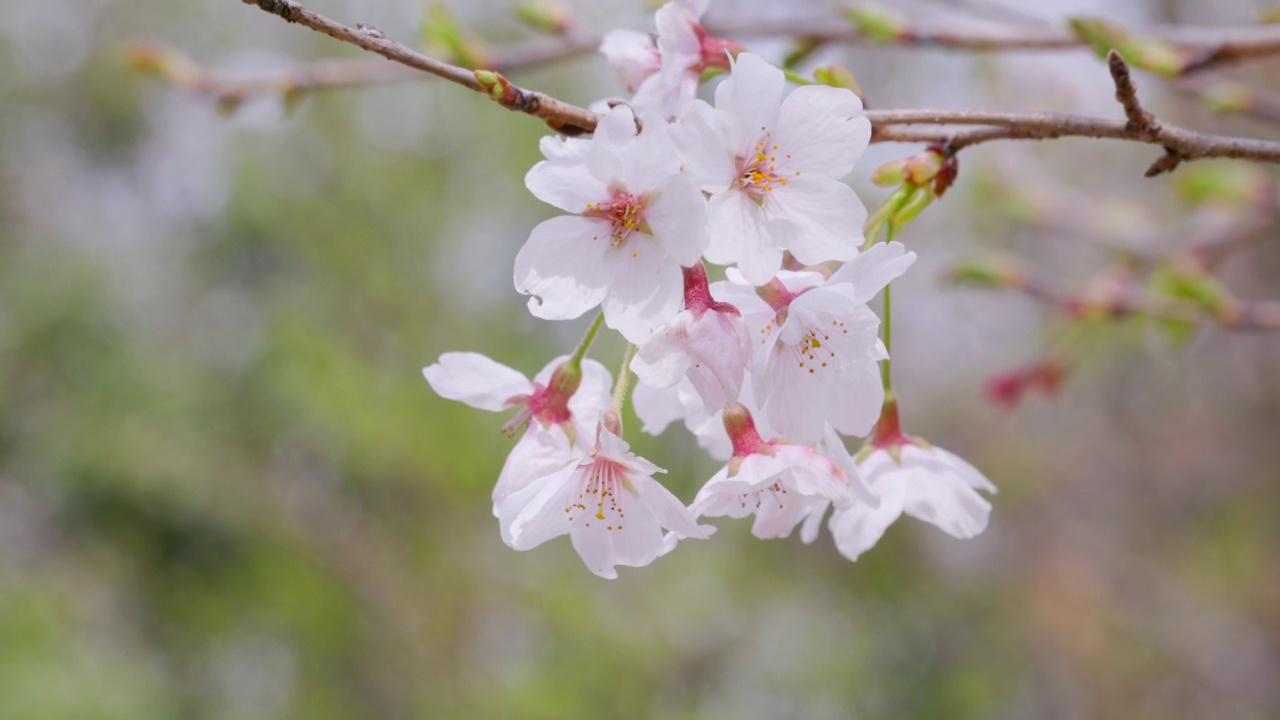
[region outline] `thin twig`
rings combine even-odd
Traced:
[[[1174,169],[1181,161],[1212,157],[1236,158],[1280,164],[1280,143],[1199,133],[1168,124],[1144,114],[1144,123],[1125,122],[1054,113],[1004,113],[973,111],[881,110],[866,113],[873,126],[873,142],[899,141],[947,143],[953,152],[969,145],[995,140],[1032,139],[1041,140],[1072,136],[1115,139],[1161,145],[1167,153],[1147,170],[1149,176]],[[386,38],[382,33],[356,30],[306,9],[293,0],[243,0],[271,13],[396,61],[490,96],[505,107],[539,117],[556,130],[573,133],[593,131],[599,117],[596,113],[561,101],[544,94],[514,86],[500,76],[486,85],[476,78],[483,74],[436,60]],[[1118,97],[1125,96],[1126,113],[1136,107],[1142,114],[1124,61],[1114,51],[1109,59]],[[959,133],[944,131],[925,132],[895,127],[916,124],[986,126]]]
[[[362,48],[396,62],[440,77],[477,92],[488,94],[504,107],[541,118],[554,128],[572,134],[593,131],[598,117],[594,112],[561,101],[540,92],[527,90],[512,85],[499,76],[496,83],[480,83],[477,72],[437,60],[389,39],[379,31],[354,29],[305,8],[293,0],[242,0],[247,4],[252,4],[291,23],[297,23],[339,40]]]

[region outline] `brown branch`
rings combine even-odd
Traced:
[[[357,29],[349,27],[305,8],[293,0],[242,0],[287,21],[300,24],[339,40],[380,55],[390,60],[437,76],[477,92],[485,93],[506,108],[528,114],[542,119],[555,129],[571,134],[593,131],[598,117],[594,112],[564,102],[540,92],[528,90],[512,85],[498,74],[496,81],[483,82],[477,77],[480,71],[472,71],[432,58],[385,37],[381,32],[371,28]]]
[[[1021,23],[998,30],[938,31],[907,27],[891,38],[871,37],[853,28],[844,27],[828,20],[788,21],[752,19],[743,21],[709,22],[706,27],[713,35],[744,38],[790,36],[811,44],[849,44],[930,48],[970,52],[1070,51],[1090,47],[1089,43],[1074,32]],[[1280,28],[1251,26],[1235,27],[1157,26],[1134,32],[1133,37],[1166,42],[1187,57],[1178,74],[1189,75],[1222,65],[1271,56],[1280,55]]]
[[[1155,296],[1139,287],[1116,288],[1104,293],[1095,292],[1084,295],[1073,295],[1056,289],[1043,279],[1020,270],[1004,274],[993,283],[990,278],[979,281],[975,286],[984,288],[1014,290],[1052,306],[1075,318],[1104,317],[1119,319],[1134,317],[1194,324],[1210,321],[1234,330],[1268,331],[1280,329],[1280,302],[1272,301],[1243,302],[1234,300],[1225,302],[1221,308],[1211,313],[1186,303]],[[966,276],[954,273],[951,279],[962,283],[966,282]]]
[[[1132,119],[1124,122],[1055,113],[1005,113],[973,111],[906,110],[869,111],[865,113],[873,125],[873,142],[901,141],[946,143],[953,152],[967,146],[994,140],[1034,139],[1041,140],[1072,136],[1115,139],[1162,145],[1167,153],[1147,170],[1149,175],[1170,171],[1182,161],[1211,157],[1235,158],[1280,164],[1280,143],[1204,134],[1163,123],[1140,109],[1125,62],[1113,51],[1110,60],[1118,95]],[[551,128],[571,134],[593,131],[599,115],[538,92],[517,87],[498,74],[485,71],[473,71],[436,60],[386,38],[381,32],[353,29],[302,7],[293,0],[243,0],[273,14],[400,63],[489,95],[506,108],[542,118]],[[985,126],[960,133],[944,131],[924,132],[895,126],[919,124]],[[1141,122],[1132,121],[1134,111]]]

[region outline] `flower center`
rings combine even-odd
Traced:
[[[588,203],[587,211],[582,212],[583,216],[608,220],[611,225],[612,239],[611,244],[616,247],[626,242],[633,232],[637,231],[652,234],[644,218],[646,198],[617,190],[609,200],[599,203]]]
[[[740,170],[738,183],[742,189],[758,201],[762,199],[765,193],[788,184],[788,179],[780,174],[777,168],[779,145],[772,142],[771,131],[764,130],[764,134],[754,147],[749,155],[738,160]],[[790,153],[783,158],[791,158]]]
[[[597,458],[586,472],[586,477],[582,480],[576,500],[564,509],[567,521],[571,523],[585,514],[592,516],[584,522],[584,527],[590,527],[592,521],[603,522],[607,531],[622,530],[625,512],[620,502],[620,493],[627,488],[626,468],[612,460]]]
[[[826,331],[811,326],[808,331],[798,343],[793,346],[800,369],[807,369],[808,374],[814,374],[816,370],[827,368],[830,361],[834,362],[836,353],[831,341],[831,335]],[[831,331],[840,331],[847,334],[842,322],[833,320]]]

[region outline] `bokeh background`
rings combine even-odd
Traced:
[[[544,128],[436,79],[310,95],[289,106],[272,96],[224,113],[208,98],[129,71],[121,59],[134,41],[160,42],[219,72],[249,73],[358,52],[234,0],[5,0],[0,18],[0,719],[305,718],[1280,718],[1280,334],[1205,327],[1184,343],[1137,320],[1068,330],[1058,314],[1022,295],[959,290],[939,280],[965,258],[1015,257],[1067,289],[1084,287],[1121,249],[1156,258],[1227,231],[1275,198],[1271,170],[1212,165],[1252,188],[1245,199],[1196,203],[1193,170],[1143,181],[1153,148],[1084,141],[979,146],[962,154],[959,185],[903,236],[921,257],[895,294],[895,370],[907,428],[972,460],[1000,487],[987,533],[965,542],[905,519],[857,564],[840,558],[828,540],[757,542],[742,522],[610,583],[588,573],[565,540],[519,554],[501,544],[487,497],[510,442],[497,431],[504,418],[440,400],[419,373],[444,351],[477,350],[530,373],[572,345],[585,323],[535,323],[509,285],[511,260],[534,223],[553,214],[522,187]],[[1105,68],[1086,51],[973,55],[928,49],[826,48],[810,62],[848,62],[873,106],[1068,110],[1119,118]],[[1253,23],[1270,5],[1246,0],[977,2],[899,4],[912,23],[956,29],[1001,18],[1060,25],[1068,14],[1097,14],[1127,25]],[[983,397],[984,379],[1051,354],[1063,342],[1085,344],[1060,394],[1003,409]],[[1225,257],[1219,275],[1241,298],[1280,298],[1280,235],[1267,228]],[[680,431],[649,439],[631,421],[628,435],[686,502],[715,468]],[[1194,127],[1275,139],[1280,124],[1215,116],[1162,80],[1139,74],[1140,92],[1154,111]],[[580,104],[621,92],[601,58],[589,54],[513,78]],[[315,0],[310,7],[351,24],[362,20],[415,45],[422,8],[416,0]],[[507,0],[449,4],[497,49],[551,42],[519,29]],[[714,0],[707,21],[768,17],[829,18],[835,4]],[[572,2],[583,33],[652,25],[640,1]],[[886,194],[865,181],[876,164],[915,151],[909,146],[874,146],[850,180],[871,206]],[[1280,63],[1264,60],[1225,74],[1280,94]],[[621,346],[606,340],[593,354],[613,367]],[[754,49],[777,59],[786,42],[751,41]]]

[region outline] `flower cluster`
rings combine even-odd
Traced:
[[[657,37],[626,31],[610,32],[600,47],[633,96],[607,110],[590,138],[546,138],[525,183],[536,197],[566,213],[537,224],[515,258],[514,285],[537,318],[568,321],[599,308],[597,320],[574,354],[556,359],[532,380],[477,353],[447,353],[423,372],[438,394],[487,410],[516,410],[504,429],[519,436],[492,495],[502,539],[522,551],[566,533],[591,572],[614,578],[617,565],[646,565],[687,538],[707,539],[715,530],[699,517],[752,517],[757,538],[785,538],[798,527],[803,540],[813,541],[825,517],[838,550],[853,560],[904,511],[961,538],[983,530],[990,507],[975,490],[995,490],[981,474],[953,455],[902,434],[882,363],[889,357],[879,318],[867,305],[910,267],[917,256],[898,242],[866,243],[862,229],[868,213],[845,182],[871,138],[859,98],[847,89],[811,84],[787,90],[784,72],[729,41],[713,38],[698,24],[707,2],[676,0],[657,10]],[[664,470],[633,454],[623,439],[622,407],[631,373],[638,379],[633,405],[647,432],[658,432],[681,420],[709,453],[725,463],[687,507],[653,477]],[[585,355],[602,323],[630,343],[612,394],[609,372]],[[696,97],[705,70],[729,70],[710,103]],[[843,437],[873,435],[858,456],[850,456]],[[722,281],[709,281],[707,264],[722,267]]]

